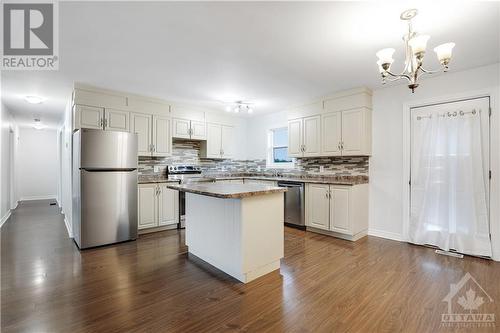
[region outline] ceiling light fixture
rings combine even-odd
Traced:
[[[232,103],[225,108],[226,112],[230,112],[233,111],[234,113],[238,113],[245,112],[248,114],[252,114],[254,110],[251,106],[254,103],[250,103],[241,101],[234,101],[236,102]]]
[[[391,48],[382,49],[376,53],[378,59],[377,63],[382,79],[383,85],[388,81],[396,81],[400,79],[407,79],[409,83],[408,86],[413,92],[419,85],[418,81],[421,76],[425,74],[432,74],[443,71],[447,72],[449,68],[448,65],[452,56],[452,50],[455,45],[454,43],[448,43],[442,44],[434,48],[438,59],[442,66],[440,70],[425,70],[422,65],[428,40],[431,36],[418,34],[412,30],[412,20],[418,13],[417,9],[410,9],[405,11],[400,15],[400,19],[408,22],[408,33],[403,36],[403,40],[405,44],[405,66],[403,70],[400,74],[395,74],[389,70],[394,61],[393,56],[395,49]]]
[[[40,97],[36,96],[25,96],[25,101],[31,104],[38,104],[42,103],[44,99]]]
[[[46,127],[42,124],[40,119],[39,118],[35,118],[34,120],[35,124],[33,126],[34,129],[40,130]]]

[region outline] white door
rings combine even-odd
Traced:
[[[302,119],[296,119],[288,121],[288,156],[293,157],[301,157],[303,154],[302,150],[303,144],[303,133],[302,126],[303,122]]]
[[[319,156],[321,153],[321,143],[320,120],[320,116],[314,116],[308,117],[303,119],[304,135],[303,139],[304,147],[304,156]]]
[[[205,140],[206,138],[206,123],[204,122],[195,121],[191,121],[191,139],[201,140]]]
[[[349,223],[349,188],[336,187],[332,186],[330,188],[331,197],[330,206],[330,214],[331,222],[330,220],[331,230],[336,232],[348,234],[352,234],[352,232]]]
[[[233,133],[234,131],[233,127],[229,126],[225,126],[223,125],[221,129],[221,149],[222,157],[225,158],[232,158],[234,154],[234,137]]]
[[[348,156],[349,155],[360,155],[364,153],[363,148],[363,143],[367,134],[364,130],[364,109],[353,109],[355,110],[342,111],[342,149],[342,155]]]
[[[153,116],[153,156],[167,156],[171,155],[172,149],[171,124],[171,120],[169,117],[157,116]]]
[[[104,113],[104,108],[95,107],[78,105],[77,107],[77,112],[80,122],[80,128],[99,129],[103,129]]]
[[[176,138],[185,138],[189,139],[190,137],[190,121],[184,119],[174,118],[172,119],[173,123],[173,134],[172,136]]]
[[[221,125],[213,124],[207,124],[207,157],[216,158],[221,158],[221,152],[222,130]]]
[[[149,228],[157,226],[157,188],[156,184],[140,184],[138,187],[138,229],[142,229]]]
[[[307,190],[307,225],[311,227],[327,230],[330,228],[329,222],[329,206],[330,200],[328,196],[329,185],[321,184],[309,184]]]
[[[105,118],[104,125],[105,123],[104,130],[130,132],[130,112],[112,109],[105,109]]]
[[[490,234],[489,205],[490,132],[489,97],[446,103],[411,109],[410,223],[407,227],[410,242],[418,244],[429,244],[447,251],[452,250],[462,253],[481,256],[492,256]]]
[[[132,113],[131,116],[131,132],[138,134],[138,156],[150,156],[152,152],[151,153],[152,127],[152,116],[144,114]]]
[[[323,156],[337,156],[341,155],[341,151],[340,147],[341,141],[341,132],[342,128],[341,119],[341,112],[333,112],[322,116],[321,124],[322,128],[322,147],[321,151]]]
[[[166,184],[159,184],[158,209],[158,225],[161,226],[174,224],[178,224],[179,210],[178,212],[179,192],[168,188]]]

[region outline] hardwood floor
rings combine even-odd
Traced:
[[[450,290],[450,283],[457,283],[467,271],[476,279],[495,302],[500,302],[500,263],[468,257],[462,260],[435,254],[432,249],[371,237],[364,238],[355,243],[287,228],[285,232],[285,257],[282,263],[281,274],[273,273],[244,285],[186,253],[183,230],[142,235],[138,241],[79,252],[67,235],[62,216],[56,206],[49,206],[47,201],[22,202],[1,230],[1,331],[6,332],[213,332],[229,331],[266,332],[434,332],[441,331],[474,332],[474,328],[441,328],[441,315],[447,311],[447,304],[443,300]],[[499,318],[499,308],[482,296],[485,304],[480,307],[482,313],[493,313]],[[493,332],[496,328],[484,328],[480,330]]]

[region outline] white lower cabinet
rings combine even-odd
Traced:
[[[332,232],[332,235],[338,235],[343,238],[351,240],[356,240],[365,235],[368,228],[368,185],[364,184],[348,186],[342,185],[314,184],[307,184],[306,189],[306,227],[311,228]]]
[[[178,191],[167,188],[167,183],[159,183],[157,184],[138,184],[138,229],[144,229],[178,224],[179,219],[179,200]]]

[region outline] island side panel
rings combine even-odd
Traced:
[[[210,264],[230,275],[243,282],[245,277],[242,273],[241,246],[241,221],[239,220],[241,215],[241,199],[223,199],[190,193],[186,193],[186,243],[189,252]]]
[[[241,235],[242,239],[243,269],[247,282],[280,268],[280,259],[284,257],[284,193],[273,193],[269,194],[249,197],[242,199],[241,211],[242,231]]]

